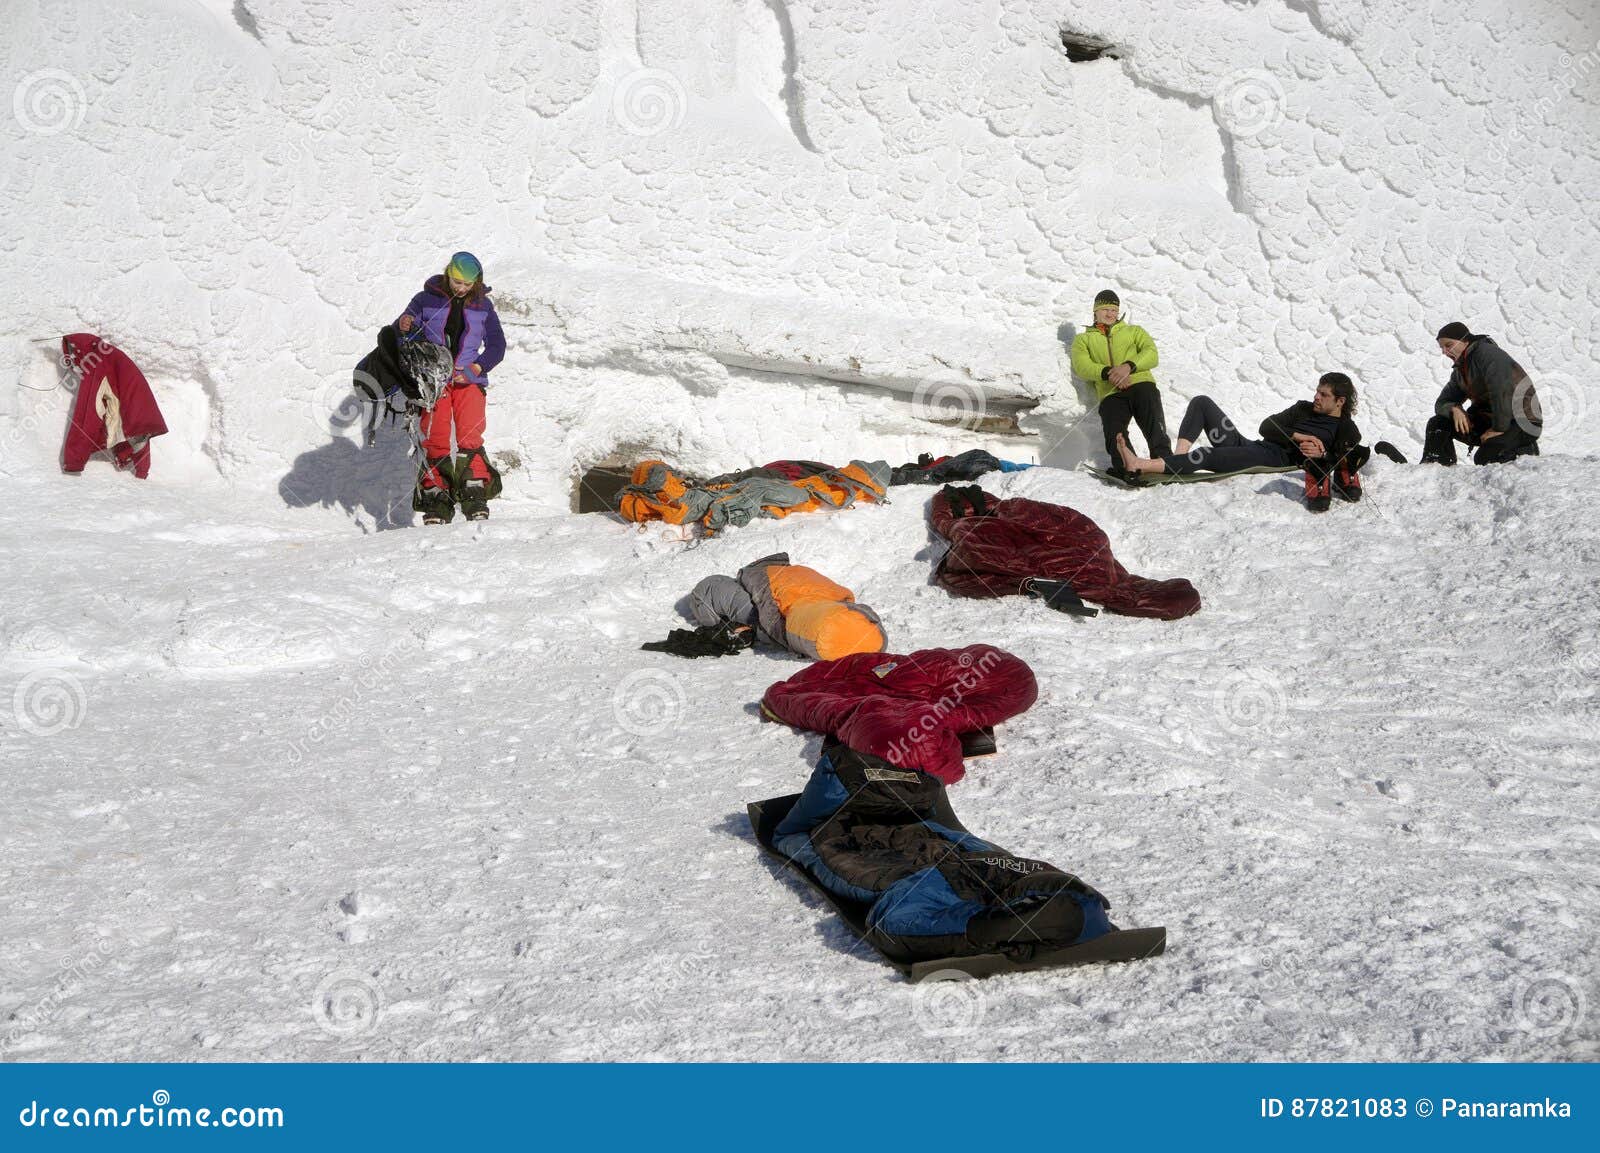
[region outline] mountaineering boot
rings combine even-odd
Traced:
[[[455,500],[452,491],[454,475],[449,456],[426,458],[420,468],[412,497],[412,510],[422,513],[424,525],[447,524],[453,519]]]
[[[1331,494],[1332,480],[1328,475],[1320,475],[1311,468],[1305,470],[1305,494],[1308,510],[1314,512],[1327,511],[1331,505]]]
[[[1347,502],[1355,502],[1361,500],[1362,490],[1358,472],[1342,461],[1333,476],[1332,493]]]
[[[480,521],[488,519],[489,515],[486,492],[486,481],[474,477],[467,480],[462,487],[460,502],[461,510],[468,521]]]
[[[416,507],[423,515],[423,525],[447,524],[452,521],[454,514],[454,502],[448,490],[430,486],[419,490]]]

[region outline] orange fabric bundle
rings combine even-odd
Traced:
[[[625,519],[638,523],[660,519],[671,524],[682,524],[687,511],[680,502],[689,486],[662,461],[652,460],[642,462],[634,469],[629,487],[620,498],[619,511]]]

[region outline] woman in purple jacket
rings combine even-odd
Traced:
[[[424,524],[449,523],[457,502],[468,520],[488,519],[487,501],[500,493],[500,478],[483,449],[488,374],[504,357],[506,340],[484,281],[481,263],[469,252],[454,253],[443,275],[430,277],[395,323],[401,333],[448,347],[456,369],[450,385],[421,422],[425,459],[413,497],[413,509],[423,513]],[[452,423],[458,458],[451,459]]]

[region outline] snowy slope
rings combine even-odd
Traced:
[[[1109,617],[1079,623],[1020,600],[961,602],[928,584],[934,556],[918,490],[885,507],[761,523],[689,550],[601,517],[503,518],[485,525],[355,537],[336,512],[242,519],[233,505],[169,487],[158,509],[120,477],[86,474],[67,503],[49,479],[21,486],[44,519],[0,518],[0,547],[15,560],[2,669],[28,727],[0,733],[8,776],[0,857],[0,1045],[15,1058],[548,1058],[1593,1059],[1600,1055],[1594,925],[1600,922],[1600,718],[1593,588],[1600,575],[1600,539],[1585,496],[1593,455],[1488,470],[1375,468],[1369,501],[1308,517],[1285,477],[1131,494],[1048,468],[989,487],[1080,507],[1108,527],[1120,559],[1145,576],[1189,576],[1206,598],[1201,614],[1175,624]],[[763,861],[744,823],[745,802],[800,788],[819,741],[757,719],[753,702],[799,663],[767,654],[691,662],[636,649],[677,622],[671,606],[700,577],[781,548],[848,584],[883,615],[897,649],[990,640],[1026,658],[1040,676],[1040,702],[1000,730],[1001,755],[973,763],[951,800],[974,831],[1080,872],[1109,895],[1123,924],[1168,924],[1171,951],[1139,965],[911,987],[870,958],[829,911]]]
[[[0,272],[15,290],[0,318],[0,549],[11,577],[1,613],[0,1056],[6,1058],[944,1057],[1597,1058],[1597,526],[1591,505],[1600,178],[1600,16],[1589,1],[907,0],[483,0],[468,21],[416,1],[26,0],[8,10],[0,54]],[[742,824],[744,802],[801,787],[818,742],[756,721],[749,706],[795,663],[769,656],[689,663],[637,652],[695,580],[779,547],[846,583],[883,614],[898,649],[991,640],[1032,663],[1043,694],[952,796],[974,830],[1079,871],[1109,894],[1123,923],[1170,925],[1172,952],[1149,964],[912,989],[866,958],[832,916],[761,861]],[[1094,515],[1135,572],[1191,577],[1207,606],[1186,622],[1068,621],[1021,602],[959,603],[926,583],[935,559],[916,492],[887,507],[755,526],[693,549],[568,509],[579,469],[653,452],[705,473],[787,456],[889,458],[974,445],[1070,467],[1096,444],[1062,346],[1108,282],[1159,340],[1169,419],[1204,391],[1249,423],[1340,366],[1363,384],[1362,428],[1410,450],[1445,372],[1430,334],[1454,317],[1495,335],[1536,375],[1549,419],[1544,458],[1493,471],[1372,469],[1369,502],[1311,519],[1281,478],[1131,495],[1052,467],[991,484]],[[491,393],[489,445],[508,473],[490,525],[402,533],[412,468],[396,435],[358,450],[347,403],[350,366],[428,274],[460,246],[484,257],[512,346]],[[51,357],[61,331],[103,332],[146,369],[168,420],[151,481],[55,471],[69,401]],[[1112,42],[1119,59],[1068,63],[1061,28]],[[953,429],[939,417],[1021,417],[1012,436]]]

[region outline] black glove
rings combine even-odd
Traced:
[[[1048,608],[1078,616],[1093,617],[1098,615],[1099,610],[1086,605],[1067,581],[1043,578],[1029,578],[1023,583],[1022,590],[1023,595],[1044,601]]]
[[[1406,457],[1391,442],[1381,441],[1373,445],[1374,451],[1396,463],[1401,464],[1407,463]]]
[[[733,656],[753,646],[755,637],[754,630],[747,626],[714,625],[690,629],[673,629],[666,640],[649,642],[640,646],[642,650],[666,652],[687,658]]]

